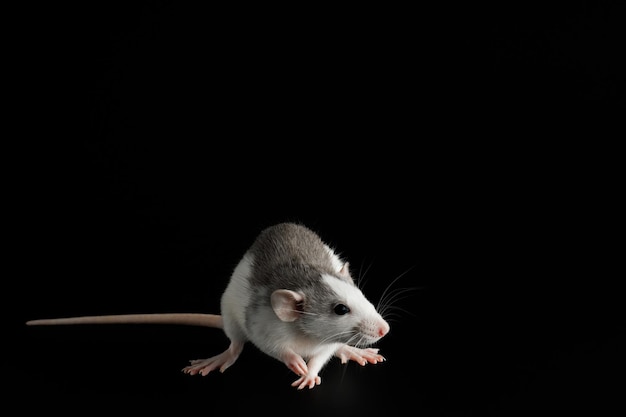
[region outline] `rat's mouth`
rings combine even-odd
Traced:
[[[356,333],[353,337],[351,337],[347,344],[356,347],[367,347],[372,345],[382,338],[369,333],[360,331]]]

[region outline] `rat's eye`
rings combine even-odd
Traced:
[[[343,315],[349,313],[350,311],[349,307],[343,304],[339,304],[334,307],[334,312],[338,315]]]

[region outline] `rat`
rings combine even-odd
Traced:
[[[351,360],[363,365],[386,361],[377,348],[371,347],[390,331],[390,326],[357,286],[349,272],[349,263],[342,258],[310,228],[296,222],[283,222],[263,229],[235,267],[220,300],[220,314],[181,313],[129,314],[30,320],[27,325],[147,323],[195,325],[222,329],[230,341],[228,348],[220,354],[204,359],[192,360],[182,371],[187,374],[205,376],[215,370],[223,372],[238,359],[246,343],[250,342],[266,354],[282,362],[299,377],[291,385],[297,389],[312,388],[321,383],[320,372],[334,355],[344,364]]]

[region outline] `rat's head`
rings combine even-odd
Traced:
[[[387,334],[390,328],[388,323],[384,320],[374,306],[354,283],[347,270],[347,264],[336,274],[329,274],[321,273],[317,284],[297,291],[282,289],[274,291],[271,296],[272,307],[277,316],[284,321],[295,322],[300,330],[308,336],[327,343],[337,342],[360,347],[371,345]]]

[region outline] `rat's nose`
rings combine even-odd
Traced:
[[[390,328],[389,324],[385,321],[384,320],[379,324],[378,331],[378,336],[381,337],[385,336],[388,332],[389,332]]]

